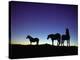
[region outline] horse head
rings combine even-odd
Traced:
[[[47,41],[50,37],[50,36],[49,34],[47,37]]]
[[[52,38],[52,36],[55,34],[49,34],[47,37],[47,39]]]
[[[26,38],[26,39],[29,38],[30,38],[30,36],[29,34]]]

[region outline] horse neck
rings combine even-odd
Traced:
[[[66,30],[65,35],[69,37],[70,36],[69,31],[70,30]]]
[[[66,35],[69,36],[70,36],[69,31],[70,30],[66,30]]]
[[[53,38],[53,35],[49,35],[48,38]]]
[[[33,39],[30,35],[29,38],[29,39]]]

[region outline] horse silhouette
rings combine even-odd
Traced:
[[[27,37],[30,41],[30,44],[32,44],[32,42],[36,42],[38,46],[39,40],[38,38],[34,38],[29,35],[25,38],[27,39]]]
[[[52,45],[54,45],[54,40],[55,40],[59,41],[57,43],[58,47],[60,44],[61,35],[58,33],[54,34],[49,34],[47,38],[47,39],[51,38],[52,42]]]
[[[70,46],[70,38],[69,29],[67,27],[66,30],[65,34],[62,35],[62,40],[61,45],[64,46],[64,42],[66,39],[67,43],[67,46]]]

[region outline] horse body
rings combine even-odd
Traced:
[[[32,44],[32,42],[36,42],[38,46],[39,40],[38,38],[32,38],[29,34],[26,38],[26,39],[29,38],[30,40],[30,44]]]
[[[52,42],[52,45],[54,45],[54,40],[55,40],[59,41],[57,43],[58,47],[60,44],[61,35],[58,33],[54,34],[49,34],[47,38],[47,39],[51,38]]]
[[[66,29],[66,33],[62,35],[62,38],[61,45],[65,46],[64,45],[64,41],[67,41],[67,46],[70,46],[70,36],[69,31],[70,30]]]

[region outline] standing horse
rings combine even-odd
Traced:
[[[58,47],[60,44],[61,35],[58,33],[54,34],[49,34],[47,38],[47,39],[51,38],[52,42],[52,45],[54,45],[54,40],[55,40],[59,41],[57,43]]]
[[[27,39],[27,37],[30,41],[30,44],[32,44],[32,42],[36,42],[38,46],[39,40],[38,38],[34,38],[29,35],[25,38]]]
[[[67,27],[65,34],[62,35],[62,40],[61,45],[64,46],[64,42],[66,39],[67,43],[67,46],[70,46],[70,38],[69,29]]]

